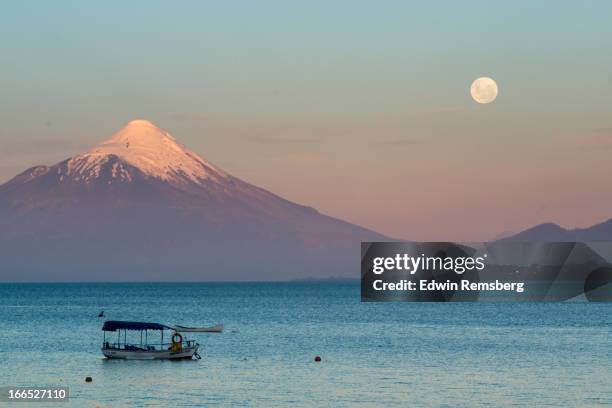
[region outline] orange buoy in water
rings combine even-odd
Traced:
[[[317,362],[321,362],[321,357],[317,355],[316,357],[315,355],[314,361]]]

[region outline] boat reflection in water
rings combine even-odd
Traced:
[[[180,326],[173,327],[157,323],[121,321],[106,321],[102,328],[104,334],[101,352],[106,358],[143,360],[162,359],[184,359],[201,358],[198,353],[199,344],[193,340],[184,339],[181,332],[221,332],[224,325],[219,325],[208,328],[191,328]],[[139,342],[137,334],[131,333],[128,337],[128,332],[139,332]],[[107,332],[116,332],[116,337],[110,333],[107,337]],[[164,337],[170,341],[164,343]]]

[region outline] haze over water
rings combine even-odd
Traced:
[[[313,283],[139,284],[0,284],[0,386],[69,386],[72,406],[198,406],[204,405],[297,406],[479,406],[597,406],[612,404],[612,304],[576,303],[359,303],[359,284]],[[227,330],[221,334],[191,334],[203,346],[201,361],[105,361],[100,353],[102,320],[95,316],[103,308],[108,319],[148,321],[170,324],[207,325],[224,322]],[[314,355],[322,356],[322,363],[313,362]],[[93,376],[93,383],[84,383],[85,376]]]

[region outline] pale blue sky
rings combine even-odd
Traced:
[[[326,213],[399,237],[422,239],[485,239],[505,230],[518,230],[541,221],[555,221],[567,226],[584,225],[612,217],[612,189],[601,189],[611,173],[612,129],[612,3],[563,1],[475,2],[336,1],[104,2],[59,1],[6,3],[0,15],[0,182],[29,166],[55,162],[88,148],[136,117],[152,120],[208,159],[237,176]],[[469,98],[470,81],[484,75],[497,79],[501,91],[497,101],[487,106],[478,106]]]

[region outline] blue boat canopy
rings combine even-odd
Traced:
[[[102,331],[116,331],[120,329],[131,330],[139,330],[137,331],[146,330],[170,330],[174,328],[168,326],[157,323],[140,322],[120,321],[106,321],[103,326]]]

